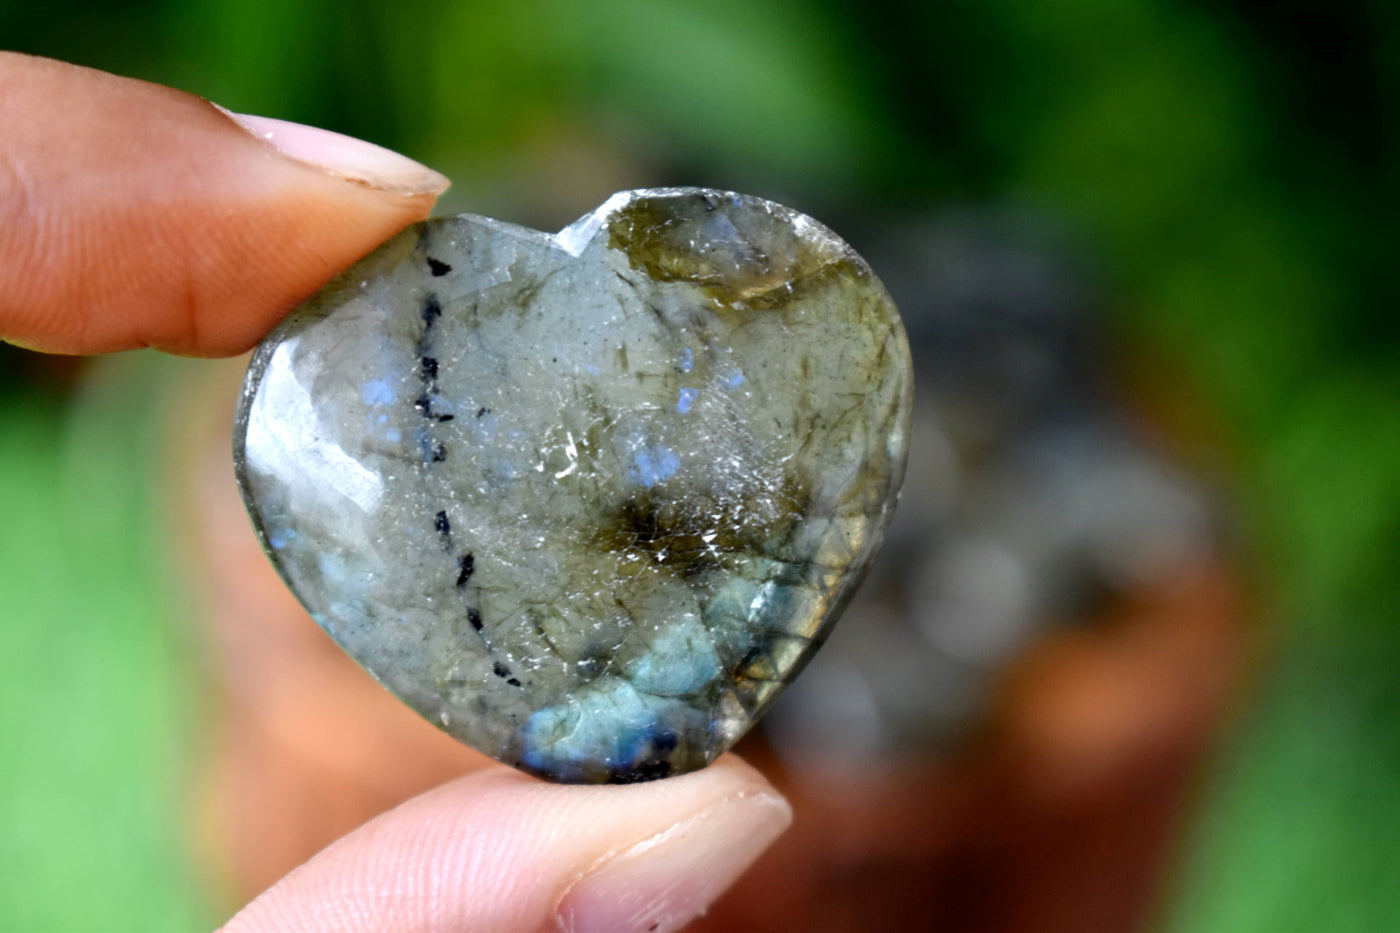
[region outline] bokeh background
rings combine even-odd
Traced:
[[[1237,622],[1256,648],[1202,771],[1146,924],[1173,931],[1387,930],[1400,914],[1400,727],[1400,340],[1396,322],[1400,8],[1382,0],[1075,0],[924,3],[833,0],[520,0],[516,2],[305,0],[0,3],[0,45],[184,88],[233,109],[326,126],[398,149],[449,174],[456,184],[440,204],[554,230],[620,189],[667,183],[707,184],[772,197],[826,220],[874,258],[894,231],[921,231],[1047,264],[1092,328],[1101,371],[1163,439],[1162,450],[1220,500],[1231,575],[1250,596]],[[208,744],[207,646],[186,618],[185,577],[168,555],[179,518],[168,483],[173,414],[202,365],[142,357],[89,367],[0,351],[0,929],[187,929],[214,925],[228,909],[191,846],[189,785]]]

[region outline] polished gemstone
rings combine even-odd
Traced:
[[[362,665],[413,708],[464,742],[528,772],[567,783],[647,780],[703,767],[740,737],[819,646],[876,551],[902,480],[910,415],[911,367],[902,325],[885,290],[859,256],[820,223],[768,201],[703,188],[625,192],[554,236],[468,214],[431,220],[409,228],[342,275],[290,316],[258,349],[245,382],[235,433],[237,472],[254,525],[279,572],[319,624]]]

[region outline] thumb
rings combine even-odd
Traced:
[[[700,913],[788,826],[789,806],[755,770],[728,755],[702,771],[647,784],[591,787],[551,785],[501,766],[461,778],[399,806],[331,845],[260,896],[228,923],[226,933],[265,930],[460,930],[500,932],[560,929],[573,933],[677,930]]]
[[[265,118],[234,116],[193,95],[47,59],[0,52],[0,277],[0,339],[51,352],[92,353],[148,346],[191,355],[232,355],[248,348],[297,302],[401,228],[425,216],[448,181],[440,175],[388,150],[333,133]]]

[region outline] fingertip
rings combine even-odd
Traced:
[[[554,913],[558,928],[569,933],[612,933],[616,931],[644,931],[662,933],[679,930],[702,913],[745,871],[791,823],[792,811],[787,801],[770,788],[760,788],[755,782],[743,781],[749,786],[733,791],[623,851],[608,856],[565,891]]]

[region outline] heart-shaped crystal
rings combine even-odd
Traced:
[[[236,471],[255,526],[278,571],[320,625],[361,664],[418,712],[490,756],[549,779],[572,782],[642,781],[703,767],[732,744],[805,664],[859,582],[890,517],[904,469],[912,373],[902,324],[884,288],[849,246],[812,219],[768,201],[700,188],[624,192],[555,236],[468,214],[431,220],[409,228],[337,278],[278,327],[258,349],[245,382],[235,429]]]

